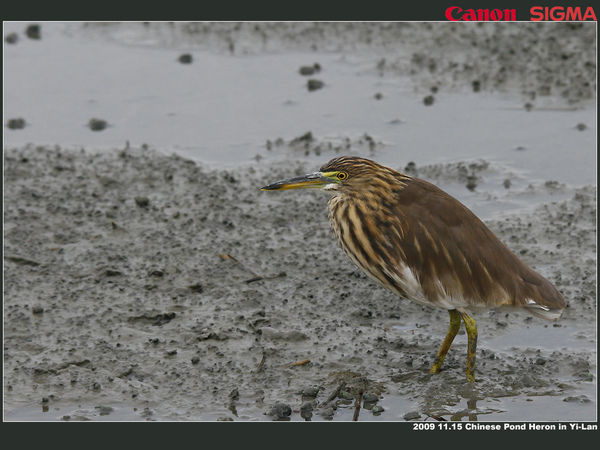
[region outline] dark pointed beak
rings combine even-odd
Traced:
[[[337,182],[337,180],[332,178],[326,177],[322,172],[316,172],[288,179],[275,182],[261,188],[261,190],[284,190],[306,188],[323,188],[329,184]]]

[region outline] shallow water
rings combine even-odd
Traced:
[[[499,93],[438,91],[433,106],[424,106],[423,97],[429,92],[415,89],[413,79],[375,70],[376,56],[349,52],[307,53],[284,51],[235,56],[203,50],[168,47],[158,34],[152,43],[133,39],[134,27],[126,37],[116,31],[107,37],[102,29],[84,31],[76,24],[45,23],[42,41],[22,40],[16,45],[5,45],[5,107],[8,117],[26,116],[27,128],[5,133],[5,145],[36,143],[91,148],[119,148],[128,141],[134,148],[146,144],[164,151],[172,150],[217,168],[232,168],[253,163],[255,157],[288,159],[291,153],[265,150],[266,140],[291,139],[310,131],[325,144],[370,135],[379,143],[373,153],[379,162],[400,168],[410,161],[420,165],[484,159],[529,180],[553,180],[575,186],[595,183],[595,105],[570,105],[550,102],[527,112],[522,98]],[[299,75],[298,68],[318,62],[323,70],[313,76],[324,81],[326,87],[310,93],[306,88],[307,77]],[[93,132],[85,125],[93,117],[106,120],[110,126],[101,132]],[[319,166],[329,156],[325,148],[322,155],[292,154]],[[194,58],[191,64],[180,64],[176,58],[188,51]],[[21,31],[25,24],[6,23],[4,32]],[[411,58],[408,49],[397,48],[401,57]],[[579,123],[588,126],[583,132],[575,128]],[[380,101],[373,98],[377,92],[383,96]],[[351,153],[366,149],[350,148]]]

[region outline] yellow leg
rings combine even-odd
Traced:
[[[469,382],[475,381],[475,369],[477,340],[478,334],[475,320],[465,311],[449,310],[450,320],[450,326],[446,337],[439,350],[436,358],[429,372],[433,374],[440,372],[443,361],[460,327],[461,317],[464,322],[468,338],[467,365],[467,370],[466,375]]]
[[[457,310],[449,310],[450,320],[450,326],[447,334],[442,345],[439,350],[436,358],[430,370],[430,373],[434,374],[439,372],[441,368],[444,359],[455,337],[459,330],[461,321],[461,316]]]
[[[467,332],[468,338],[467,367],[467,371],[466,373],[468,382],[472,382],[475,381],[475,369],[476,355],[477,341],[478,335],[476,323],[474,319],[470,315],[464,311],[459,311],[465,324],[465,328]]]

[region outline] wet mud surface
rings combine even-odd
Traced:
[[[461,329],[437,376],[428,371],[448,328],[448,312],[403,300],[372,283],[337,246],[327,218],[327,194],[320,192],[262,192],[259,188],[273,181],[310,172],[347,150],[370,156],[380,140],[339,130],[340,146],[318,135],[294,139],[264,136],[265,152],[279,152],[288,158],[221,170],[159,148],[130,146],[109,149],[73,148],[58,143],[4,146],[4,420],[191,421],[352,420],[357,397],[362,399],[359,421],[468,420],[519,421],[596,420],[597,324],[596,185],[571,186],[552,179],[528,180],[492,160],[408,163],[393,168],[427,179],[462,200],[476,198],[483,211],[493,210],[507,199],[522,206],[484,221],[522,259],[556,285],[569,302],[559,322],[548,322],[511,309],[473,311],[479,330],[476,383],[466,383],[466,336]],[[117,41],[138,44],[158,39],[163,46],[206,48],[232,56],[287,51],[370,52],[369,71],[412,77],[416,92],[475,90],[508,92],[532,104],[580,109],[595,99],[595,28],[577,24],[523,24],[505,29],[489,23],[469,27],[427,23],[398,25],[306,24],[140,24],[134,33],[125,25],[90,24],[82,28],[96,35],[106,32]],[[505,192],[500,200],[491,180]],[[307,153],[321,161],[301,159]]]
[[[205,420],[264,420],[277,402],[290,405],[292,419],[303,419],[301,407],[312,408],[313,419],[350,420],[354,403],[350,400],[361,391],[377,395],[382,412],[362,411],[362,419],[399,420],[433,417],[500,420],[523,419],[506,401],[530,402],[529,420],[583,420],[593,414],[596,370],[595,187],[573,189],[566,201],[542,204],[529,213],[487,223],[519,255],[556,284],[570,302],[560,321],[554,324],[515,311],[483,311],[475,313],[480,335],[477,383],[467,384],[464,373],[466,340],[461,331],[438,376],[427,372],[448,325],[447,312],[404,301],[371,283],[338,249],[326,216],[326,194],[306,191],[284,196],[259,191],[266,181],[308,171],[301,163],[263,166],[235,171],[209,171],[192,161],[147,150],[129,149],[102,153],[30,147],[5,151],[5,406],[8,419],[22,419],[26,410],[49,408],[46,419],[98,419],[102,406],[127,409],[126,419]],[[343,393],[329,403],[322,404],[341,384]]]

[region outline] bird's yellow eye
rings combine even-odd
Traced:
[[[348,176],[349,175],[345,172],[338,172],[336,176],[339,180],[345,180]]]

